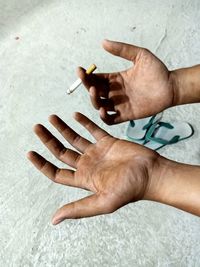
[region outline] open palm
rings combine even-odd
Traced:
[[[73,169],[60,169],[35,152],[29,152],[28,157],[35,166],[39,170],[53,181],[61,184],[85,189],[94,193],[75,202],[67,204],[58,210],[54,216],[53,220],[53,224],[57,224],[68,218],[79,218],[92,216],[109,213],[114,211],[127,203],[145,198],[147,195],[147,189],[150,182],[153,168],[158,157],[158,153],[133,143],[115,138],[111,136],[92,122],[86,117],[80,113],[75,113],[75,119],[85,127],[95,138],[98,141],[94,144],[79,135],[63,122],[60,118],[55,115],[50,116],[50,121],[69,143],[79,151],[76,151],[71,149],[65,148],[63,144],[57,139],[42,125],[35,125],[34,131],[54,156],[69,166]]]
[[[173,105],[174,95],[173,85],[171,75],[167,68],[159,59],[146,49],[127,44],[116,42],[104,41],[103,46],[108,52],[126,59],[134,63],[132,67],[124,71],[114,73],[86,74],[84,69],[80,68],[78,70],[78,74],[89,91],[91,98],[91,100],[95,108],[100,110],[100,115],[103,121],[108,124],[113,124],[135,119],[141,118],[156,114]]]

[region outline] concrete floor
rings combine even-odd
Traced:
[[[159,56],[171,69],[200,63],[200,51],[199,47],[200,33],[200,1],[178,0],[171,1],[147,0],[143,1],[117,0],[100,1],[84,0],[54,0],[50,1],[32,0],[0,0],[0,171],[0,266],[27,266],[54,266],[58,267],[69,266],[121,266],[181,266],[200,266],[200,219],[194,216],[168,206],[147,202],[131,204],[110,215],[79,220],[69,220],[53,228],[49,220],[56,209],[66,203],[87,195],[84,191],[53,184],[33,168],[24,156],[29,149],[37,150],[60,166],[40,143],[32,133],[32,126],[40,121],[52,129],[47,121],[49,114],[56,113],[84,136],[90,136],[70,118],[73,111],[81,111],[115,136],[124,137],[124,124],[112,127],[108,127],[101,122],[96,111],[92,108],[87,94],[83,88],[69,97],[65,93],[67,88],[76,77],[75,69],[78,65],[87,66],[94,62],[101,71],[113,71],[123,69],[129,66],[129,62],[112,57],[101,49],[101,41],[106,38],[132,43],[147,47]],[[195,126],[195,134],[190,140],[162,149],[161,154],[174,160],[196,164],[200,163],[199,121],[200,104],[173,108],[164,113],[165,120],[186,120]]]

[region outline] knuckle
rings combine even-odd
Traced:
[[[64,148],[60,150],[58,157],[60,159],[62,159],[65,155],[68,149],[64,147]]]
[[[79,135],[75,135],[73,139],[73,144],[76,144],[80,142],[81,138]]]
[[[56,169],[55,174],[53,181],[54,183],[58,183],[58,181],[60,174],[61,169],[57,168],[59,169]]]
[[[127,51],[127,47],[126,46],[122,46],[120,53],[120,56],[123,56]]]
[[[70,218],[75,219],[80,219],[81,217],[78,213],[78,207],[76,206],[78,206],[76,202],[72,202],[74,203],[71,203],[71,211]]]
[[[77,167],[80,160],[81,156],[81,155],[78,155],[75,160],[75,164]]]

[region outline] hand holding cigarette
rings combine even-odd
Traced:
[[[74,219],[110,213],[129,203],[144,199],[167,204],[194,214],[200,217],[200,166],[182,164],[167,159],[161,156],[156,152],[140,145],[113,137],[81,113],[75,113],[74,118],[93,135],[96,140],[94,144],[77,133],[55,115],[50,116],[49,121],[75,149],[66,148],[47,128],[40,124],[34,127],[35,133],[55,157],[66,164],[66,169],[60,169],[35,152],[29,152],[28,157],[35,167],[51,180],[56,183],[88,190],[93,193],[83,198],[65,205],[58,210],[53,218],[52,223],[56,225],[66,219]],[[171,106],[189,103],[200,103],[200,65],[188,68],[169,71],[163,63],[147,49],[117,42],[104,41],[103,46],[107,51],[115,55],[131,61],[134,65],[125,71],[110,73],[99,73],[87,76],[97,68],[93,64],[87,71],[81,68],[79,70],[79,79],[69,88],[68,93],[72,93],[82,82],[89,91],[92,103],[96,109],[99,109],[101,118],[108,124],[120,123],[124,121],[137,119],[157,113]],[[113,111],[116,113],[109,116],[108,111]]]
[[[76,80],[70,87],[67,91],[67,94],[71,94],[72,93],[82,84],[82,80],[80,78]],[[88,75],[95,71],[96,69],[97,68],[95,64],[93,64],[86,70],[86,74]]]
[[[84,69],[79,68],[79,77],[89,92],[93,106],[99,110],[99,114],[101,118],[106,124],[110,125],[141,118],[147,117],[158,113],[171,106],[173,102],[174,92],[173,75],[161,61],[147,49],[133,45],[105,40],[102,45],[106,51],[114,55],[130,61],[131,65],[127,70],[105,73],[98,73],[91,75],[86,75]]]

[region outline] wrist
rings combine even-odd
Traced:
[[[159,155],[157,159],[155,160],[154,164],[149,180],[144,197],[144,200],[149,200],[159,202],[161,202],[163,194],[165,194],[163,190],[163,178],[165,175],[167,167],[169,164],[168,160],[163,157]]]
[[[198,65],[193,67],[187,68],[175,69],[177,70],[170,71],[170,79],[172,87],[173,93],[173,106],[192,103],[199,103],[200,101],[200,65]]]
[[[179,105],[180,99],[180,93],[181,95],[180,88],[180,81],[179,72],[176,70],[174,70],[169,72],[169,78],[172,89],[173,97],[172,106],[176,106]]]
[[[179,163],[165,158],[160,156],[155,164],[147,191],[144,199],[162,203],[178,208],[196,215],[200,216],[200,166],[196,166]]]

